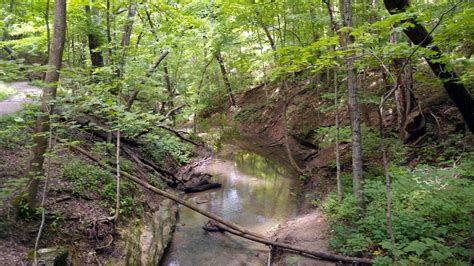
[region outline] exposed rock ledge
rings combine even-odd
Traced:
[[[160,260],[164,253],[164,251],[170,242],[172,238],[176,223],[177,213],[177,204],[171,200],[165,199],[160,204],[159,210],[148,212],[145,213],[143,218],[138,224],[129,224],[129,227],[120,229],[123,241],[122,245],[123,253],[125,255],[125,259],[120,261],[112,262],[111,265],[158,265]]]

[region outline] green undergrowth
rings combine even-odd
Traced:
[[[17,152],[30,147],[31,141],[31,133],[29,129],[35,122],[35,117],[37,110],[37,106],[29,105],[26,108],[16,113],[5,115],[0,115],[0,149],[6,152],[5,154]],[[9,168],[6,165],[2,172],[5,176],[5,178],[0,186],[0,209],[6,205],[7,198],[13,193],[24,187],[27,182],[27,178],[22,174],[20,166],[16,169],[9,169],[10,172],[4,171]],[[7,164],[14,165],[16,157],[8,157],[3,158],[6,160]],[[15,176],[15,178],[6,178],[8,175]]]
[[[20,69],[25,69],[24,60],[8,60],[0,59],[0,81],[8,82],[17,80],[21,80],[24,79],[25,74],[26,73]]]
[[[91,197],[90,193],[100,196],[103,203],[109,210],[112,215],[114,211],[116,198],[116,177],[107,171],[79,160],[74,159],[66,162],[62,165],[62,177],[71,182],[72,193],[78,196],[85,197]],[[132,214],[139,214],[142,212],[141,203],[141,194],[136,185],[123,178],[120,183],[120,189],[121,193],[120,200],[120,213],[126,216],[130,216]],[[128,167],[132,167],[129,161],[125,161],[122,165],[125,172]]]
[[[243,107],[235,114],[234,119],[239,122],[258,122],[262,117],[262,112],[261,112],[259,107],[254,105],[249,105],[244,107]]]
[[[163,163],[170,160],[174,162],[177,162],[182,165],[186,164],[191,159],[193,152],[193,147],[189,144],[185,143],[181,141],[176,137],[168,134],[159,135],[153,134],[148,134],[144,137],[147,143],[145,147],[145,152],[150,155],[153,160],[162,166],[167,167]]]
[[[0,83],[0,101],[2,101],[4,100],[15,93],[16,92],[15,89],[12,88],[5,84],[1,82]]]
[[[411,169],[406,166],[394,164],[390,168],[390,173],[392,180],[392,217],[393,229],[396,240],[396,246],[392,247],[387,231],[385,181],[382,171],[374,165],[368,165],[365,181],[364,190],[367,207],[367,211],[363,217],[359,216],[354,197],[352,196],[351,175],[347,173],[343,175],[345,194],[343,201],[339,203],[333,194],[329,196],[323,207],[329,218],[332,230],[330,244],[333,251],[352,256],[365,256],[374,257],[377,264],[392,264],[392,258],[397,258],[399,264],[403,265],[424,264],[461,264],[466,262],[470,251],[470,239],[474,222],[474,162],[474,153],[465,152],[462,156],[457,153],[458,159],[453,167],[452,159],[438,164],[420,164]],[[455,155],[448,150],[449,154],[439,153],[438,157]],[[401,162],[396,153],[391,162]]]
[[[36,116],[38,111],[38,106],[32,105],[28,105],[23,109],[16,113],[5,115],[0,115],[0,148],[8,149],[12,149],[19,146],[27,147],[31,139],[31,133],[29,129],[33,126],[36,120]]]

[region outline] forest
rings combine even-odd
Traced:
[[[472,265],[474,261],[474,2],[470,0],[149,0],[0,0],[0,265],[405,265]]]

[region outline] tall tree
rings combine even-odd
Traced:
[[[230,106],[235,106],[236,104],[234,96],[232,90],[229,78],[228,79],[228,74],[226,69],[222,55],[219,49],[216,53],[215,57],[219,65],[223,79],[225,88],[226,88],[228,94]]]
[[[459,77],[455,71],[451,71],[449,67],[441,60],[442,54],[441,50],[436,45],[432,45],[433,39],[424,26],[419,23],[415,17],[412,17],[402,22],[409,22],[412,26],[405,28],[404,32],[413,43],[422,47],[427,48],[433,52],[433,54],[425,57],[430,67],[436,76],[440,78],[449,96],[457,106],[465,121],[470,131],[474,133],[474,101],[469,92],[460,81]],[[391,15],[405,12],[410,7],[409,0],[384,0],[385,6]]]
[[[59,79],[65,39],[66,31],[66,4],[67,0],[54,0],[54,15],[53,38],[51,44],[50,53],[48,59],[48,69],[45,78],[45,83],[41,100],[41,109],[42,115],[38,116],[34,130],[35,134],[33,140],[32,157],[29,162],[27,170],[27,175],[29,179],[24,191],[26,195],[23,192],[18,199],[17,204],[22,203],[26,198],[30,212],[34,211],[36,204],[36,199],[39,183],[39,177],[42,175],[44,158],[48,144],[48,139],[45,133],[49,131],[49,117],[53,112],[54,106],[53,102],[56,96],[57,87],[57,83]]]
[[[102,54],[102,52],[97,50],[102,44],[102,39],[96,26],[98,24],[97,15],[93,13],[96,10],[91,10],[91,6],[87,5],[86,4],[85,9],[87,15],[88,29],[87,36],[90,55],[91,61],[93,67],[104,67],[104,60]]]
[[[346,59],[347,84],[348,90],[348,108],[351,122],[352,166],[353,188],[353,193],[356,199],[358,208],[362,211],[365,211],[365,204],[363,192],[363,175],[362,150],[360,120],[360,115],[358,105],[356,79],[353,66],[354,60],[353,55],[348,55]],[[341,0],[341,13],[344,27],[352,28],[352,8],[350,0]],[[354,38],[347,32],[344,37],[344,43],[348,46],[354,43]]]
[[[9,26],[9,22],[10,21],[6,20],[3,27],[3,41],[7,41],[9,38],[8,28]],[[11,47],[7,45],[3,45],[3,49],[7,52],[9,56],[11,56],[13,55],[13,51]],[[9,6],[9,10],[10,14],[13,14],[15,2],[14,0],[11,0]]]

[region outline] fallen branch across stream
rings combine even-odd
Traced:
[[[322,252],[314,251],[310,250],[300,247],[280,242],[270,240],[266,238],[262,238],[252,235],[248,235],[228,227],[224,224],[220,224],[213,221],[209,221],[203,228],[204,230],[214,232],[228,232],[234,235],[250,240],[273,247],[275,247],[286,250],[290,252],[309,257],[313,258],[326,260],[333,261],[337,261],[349,263],[353,263],[372,264],[372,261],[369,259],[352,257],[348,257],[339,255],[335,255]]]
[[[164,197],[172,200],[215,221],[219,228],[235,235],[257,242],[283,249],[311,258],[319,258],[324,260],[345,262],[348,263],[353,263],[372,264],[372,261],[369,259],[343,256],[308,250],[304,248],[270,240],[262,235],[248,230],[232,222],[224,220],[223,218],[200,208],[195,204],[185,200],[173,194],[157,188],[135,176],[125,172],[121,171],[121,175],[133,182],[138,184],[155,193]],[[110,172],[115,173],[116,169],[103,161],[97,158],[89,152],[79,146],[73,145],[69,145],[70,148],[86,156]]]

